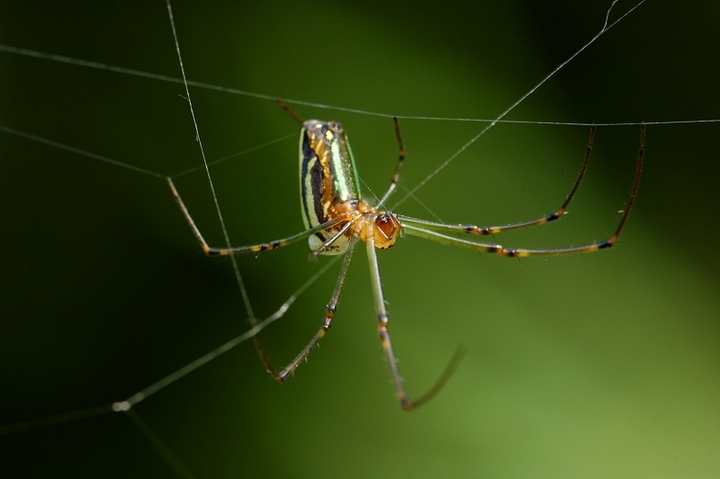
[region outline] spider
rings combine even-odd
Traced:
[[[583,164],[574,186],[559,210],[534,220],[500,226],[477,226],[470,224],[448,224],[417,219],[381,209],[398,185],[401,169],[406,157],[397,117],[393,118],[399,153],[394,173],[387,191],[376,204],[361,197],[359,180],[351,147],[342,125],[336,121],[302,120],[283,102],[278,102],[301,126],[299,138],[300,196],[305,231],[289,237],[255,245],[226,248],[211,247],[204,239],[170,178],[168,182],[181,211],[206,254],[213,256],[264,252],[287,246],[307,238],[313,256],[346,254],[320,329],[296,357],[279,372],[270,362],[257,335],[253,338],[260,358],[271,376],[281,383],[290,376],[330,329],[357,241],[365,241],[369,263],[371,283],[380,339],[390,371],[397,397],[403,410],[410,411],[429,401],[445,384],[463,356],[463,347],[457,350],[441,375],[427,392],[414,400],[408,395],[397,364],[388,327],[389,322],[375,249],[390,249],[403,233],[428,239],[439,243],[507,257],[552,256],[594,252],[614,246],[626,222],[638,190],[644,157],[645,125],[641,125],[640,144],[634,180],[629,199],[616,230],[610,238],[598,243],[563,248],[547,249],[506,248],[498,244],[482,243],[462,236],[486,236],[511,230],[541,225],[560,219],[578,190],[588,167],[596,126],[591,127]]]

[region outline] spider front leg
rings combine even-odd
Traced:
[[[457,367],[464,354],[464,350],[462,346],[457,349],[453,357],[441,375],[425,394],[414,400],[409,397],[406,391],[393,349],[389,329],[389,317],[386,308],[376,253],[374,235],[370,233],[366,241],[371,283],[378,323],[378,331],[396,392],[397,397],[403,410],[410,411],[424,404],[434,397],[443,387]]]
[[[599,251],[599,250],[613,247],[616,243],[629,215],[638,191],[641,174],[643,166],[645,145],[645,125],[641,124],[641,129],[639,150],[632,190],[624,212],[614,233],[611,237],[598,243],[566,248],[541,249],[507,248],[500,245],[480,243],[443,234],[437,231],[419,226],[413,222],[403,223],[404,231],[408,234],[423,237],[443,244],[471,249],[481,252],[486,252],[508,257],[545,256],[576,254]]]
[[[258,335],[253,337],[257,351],[267,370],[277,381],[282,382],[291,374],[295,371],[300,364],[318,344],[330,328],[336,311],[339,299],[347,274],[354,248],[357,242],[357,238],[352,238],[349,243],[343,262],[340,273],[330,300],[327,306],[326,313],[322,326],[311,340],[296,357],[292,362],[279,372],[273,367],[265,352]]]
[[[591,155],[595,131],[594,124],[591,129],[582,168],[572,189],[559,209],[552,213],[537,219],[523,222],[509,224],[501,226],[488,226],[480,227],[473,225],[452,225],[434,222],[398,215],[398,217],[402,223],[427,229],[444,232],[460,233],[464,233],[476,235],[491,235],[511,230],[543,225],[561,218],[565,213],[570,203],[573,199],[585,175]]]

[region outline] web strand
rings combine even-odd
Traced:
[[[187,79],[181,53],[170,0],[166,0],[166,3],[178,60],[182,75],[182,79],[196,135],[196,140],[198,144],[211,192],[216,211],[222,230],[226,246],[228,249],[232,248],[227,228],[220,207],[200,134],[197,120],[191,98]],[[236,279],[246,310],[249,320],[253,326],[257,326],[257,321],[253,312],[249,297],[238,266],[236,256],[230,255],[231,261]]]

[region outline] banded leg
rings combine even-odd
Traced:
[[[400,177],[400,171],[403,165],[406,155],[400,132],[399,125],[397,117],[393,117],[396,138],[398,142],[399,150],[398,162],[397,162],[395,171],[388,189],[381,199],[378,203],[377,207],[382,206],[396,188]]]
[[[357,238],[352,238],[350,242],[342,264],[340,273],[330,300],[327,306],[326,313],[322,326],[311,340],[296,357],[292,362],[279,372],[273,367],[265,352],[258,335],[253,337],[257,351],[268,372],[279,382],[283,382],[288,376],[294,372],[303,360],[305,360],[311,351],[319,342],[324,336],[330,328],[336,311],[339,299],[347,274],[354,248],[357,242]]]
[[[627,205],[619,223],[612,237],[599,243],[574,247],[551,249],[537,249],[505,248],[500,245],[485,244],[446,235],[436,231],[418,226],[412,222],[403,223],[403,228],[406,233],[435,241],[443,244],[466,248],[496,254],[507,257],[544,256],[574,254],[596,251],[614,246],[626,222],[637,194],[643,165],[645,141],[645,124],[641,128],[639,152],[633,185]]]
[[[400,215],[397,216],[403,224],[409,224],[427,229],[452,233],[464,233],[476,235],[491,235],[506,231],[534,226],[539,226],[560,219],[566,211],[568,206],[574,197],[585,175],[591,154],[594,139],[595,127],[593,124],[590,133],[583,164],[577,179],[571,191],[564,202],[559,209],[552,213],[534,220],[516,223],[500,226],[490,226],[480,227],[473,225],[451,225],[417,219]]]
[[[293,235],[289,237],[265,243],[253,245],[229,248],[222,248],[212,247],[208,245],[183,202],[171,178],[167,179],[173,195],[181,211],[182,212],[205,253],[209,256],[218,256],[236,254],[258,253],[276,249],[290,245],[321,231],[334,227],[344,221],[346,221],[346,217],[339,217],[300,233]]]
[[[402,377],[399,371],[388,328],[389,318],[385,304],[373,235],[368,233],[368,240],[366,241],[371,283],[378,322],[378,331],[396,392],[397,397],[403,410],[410,411],[426,403],[440,391],[457,367],[464,354],[464,348],[459,347],[441,375],[427,392],[416,400],[412,400],[407,394]]]

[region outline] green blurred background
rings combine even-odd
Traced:
[[[617,249],[582,256],[512,260],[448,248],[410,236],[379,256],[394,341],[410,393],[419,394],[432,383],[461,341],[469,353],[445,389],[428,405],[407,415],[397,406],[377,336],[364,251],[356,253],[332,331],[291,380],[280,386],[268,377],[248,342],[140,403],[135,410],[195,477],[300,477],[675,478],[720,476],[720,320],[717,185],[720,179],[719,124],[648,127],[646,168],[637,202]],[[248,321],[228,260],[204,257],[162,180],[0,132],[0,424],[5,425],[102,405],[126,398],[246,330]],[[392,114],[492,119],[599,31],[609,2],[552,1],[454,2],[422,6],[415,2],[195,2],[177,0],[173,8],[189,78],[270,95]],[[510,114],[511,119],[598,122],[720,118],[718,75],[720,5],[715,0],[680,2],[649,0]],[[200,165],[200,158],[181,86],[0,52],[0,124],[167,175]],[[532,219],[562,203],[581,165],[589,128],[500,124],[416,193],[421,202],[444,221],[495,224]],[[207,157],[217,159],[289,135],[293,137],[212,169],[233,244],[251,244],[301,231],[297,189],[297,125],[271,101],[193,89],[192,93]],[[0,4],[0,43],[171,76],[180,75],[164,2],[45,2],[3,0]],[[125,415],[111,414],[0,436],[0,474],[4,477],[178,477],[175,471]],[[496,238],[509,246],[545,247],[583,244],[611,236],[631,187],[639,127],[599,127],[591,167],[570,214],[560,223]],[[256,316],[268,316],[328,259],[309,261],[305,244],[239,261]],[[349,133],[365,188],[380,194],[392,174],[397,149],[390,119],[297,105],[299,116],[341,120]],[[413,188],[484,126],[477,123],[404,120],[401,125],[408,156],[401,184]],[[268,353],[279,366],[290,360],[317,330],[335,280],[337,267],[308,289],[283,319],[262,332]],[[223,242],[205,177],[194,173],[176,181],[208,241]],[[426,209],[410,199],[398,212],[433,219]]]

